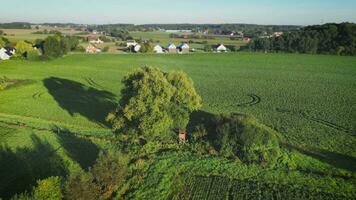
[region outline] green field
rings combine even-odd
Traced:
[[[282,170],[266,174],[262,179],[267,182],[285,179],[286,183],[309,181],[321,185],[326,184],[324,192],[333,187],[353,194],[352,189],[355,185],[356,161],[356,58],[320,55],[242,53],[206,54],[174,55],[155,55],[151,54],[129,55],[110,54],[94,55],[75,54],[51,61],[42,61],[34,62],[15,60],[0,62],[0,77],[19,83],[0,91],[0,142],[3,147],[1,153],[0,162],[10,162],[26,163],[26,157],[45,160],[47,156],[46,152],[57,152],[55,158],[65,165],[65,169],[70,171],[90,166],[93,159],[81,160],[82,152],[73,152],[73,146],[81,145],[95,153],[101,148],[105,148],[105,143],[87,139],[83,142],[81,136],[106,137],[112,134],[105,118],[108,112],[114,109],[121,87],[121,79],[136,68],[147,65],[159,67],[165,70],[177,69],[186,72],[193,80],[197,89],[203,100],[203,106],[200,112],[206,115],[218,113],[242,113],[254,116],[262,123],[279,132],[286,143],[293,147],[301,166],[306,172],[294,172],[290,174]],[[152,191],[153,186],[144,181],[133,188],[133,192],[129,197],[147,197],[154,194],[168,194],[166,182],[179,172],[183,172],[198,164],[204,172],[192,169],[194,175],[209,175],[209,166],[220,162],[222,166],[210,171],[214,175],[225,175],[233,179],[245,179],[246,171],[245,166],[238,167],[218,158],[204,158],[196,161],[188,156],[178,165],[174,159],[163,157],[150,169],[152,173],[147,179],[161,187],[159,191]],[[33,183],[33,179],[42,178],[49,175],[66,174],[61,167],[54,166],[53,171],[34,177],[28,177],[27,183]],[[61,137],[55,134],[56,128],[64,129],[74,133],[79,137],[69,136]],[[2,180],[2,184],[8,186],[6,181],[21,180],[20,174],[18,178],[8,177]],[[169,165],[175,166],[162,179],[158,179]],[[3,174],[11,173],[11,167],[1,166]],[[337,174],[330,180],[318,174],[333,174]],[[252,174],[263,169],[251,167]],[[65,145],[69,140],[78,144]],[[32,171],[31,167],[22,170]]]

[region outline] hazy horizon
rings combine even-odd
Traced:
[[[301,26],[325,23],[356,22],[356,1],[349,0],[333,1],[329,0],[325,1],[319,0],[309,1],[305,0],[301,0],[297,2],[288,2],[281,0],[251,0],[247,2],[238,0],[227,0],[223,1],[213,0],[197,0],[193,1],[189,0],[174,1],[162,0],[133,0],[129,1],[117,0],[104,0],[100,2],[93,0],[60,0],[56,1],[36,0],[23,2],[22,0],[13,0],[2,2],[2,8],[17,8],[15,9],[3,9],[0,13],[0,23],[17,22],[42,23],[64,23],[87,24],[115,24],[119,23],[130,24],[197,24],[232,24],[236,23],[241,24],[278,25],[301,25]]]

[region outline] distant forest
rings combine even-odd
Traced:
[[[67,23],[51,23],[35,24],[20,22],[15,22],[13,23],[6,23],[0,24],[0,28],[7,29],[27,29],[31,28],[31,25],[40,25],[62,27],[81,28],[85,27],[89,29],[94,29],[99,31],[103,31],[116,29],[130,31],[152,31],[164,29],[165,30],[191,30],[192,32],[196,32],[208,30],[210,34],[229,34],[232,32],[236,32],[240,31],[246,34],[250,33],[263,32],[269,33],[278,32],[290,32],[298,30],[301,26],[287,25],[267,25],[245,24],[146,24],[142,25],[126,24],[112,24],[94,25],[90,25]]]
[[[249,46],[250,50],[257,51],[287,52],[294,53],[326,54],[349,55],[356,55],[356,24],[352,23],[344,23],[338,24],[330,23],[330,24],[310,26],[302,28],[299,30],[294,32],[286,33],[282,36],[269,38],[257,38],[252,41]]]
[[[0,29],[31,29],[31,25],[30,23],[20,22],[13,22],[11,23],[0,23]]]

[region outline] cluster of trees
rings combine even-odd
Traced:
[[[88,172],[81,171],[73,173],[65,179],[60,177],[50,177],[46,179],[37,181],[37,186],[33,188],[31,192],[25,192],[19,195],[14,196],[11,200],[47,200],[78,199],[93,200],[102,199],[100,200],[112,199],[116,191],[124,184],[129,172],[128,165],[128,157],[112,150],[108,152],[100,154],[96,162]]]
[[[42,31],[37,31],[32,33],[35,34],[61,34],[61,32],[57,30],[51,30],[49,31],[46,29]]]
[[[339,24],[329,24],[313,26],[309,26],[301,29],[298,31],[290,33],[287,33],[279,37],[267,38],[259,38],[255,39],[250,43],[249,48],[255,51],[267,51],[280,52],[303,53],[309,53],[313,54],[317,53],[324,54],[351,55],[356,55],[356,24],[352,23],[343,23]]]
[[[170,141],[174,140],[177,134],[172,134],[171,130],[184,130],[189,122],[190,113],[201,107],[201,98],[197,93],[194,87],[193,82],[185,73],[178,71],[164,72],[157,68],[149,67],[144,67],[125,77],[122,82],[124,87],[121,91],[121,99],[115,112],[109,114],[107,120],[112,123],[113,130],[118,133],[127,133],[129,137],[136,139],[140,138],[146,141],[158,140],[159,141]]]
[[[36,40],[34,46],[41,51],[42,57],[48,59],[58,58],[66,54],[71,51],[73,51],[77,49],[79,44],[79,38],[74,36],[64,36],[58,33],[53,36],[48,36],[45,40],[39,39]]]
[[[177,38],[192,39],[215,39],[214,37],[206,35],[196,34],[175,34],[173,33],[168,36],[171,38]]]
[[[194,32],[198,32],[204,30],[209,30],[209,33],[214,34],[218,34],[229,35],[232,31],[236,32],[240,31],[247,32],[289,32],[298,30],[301,26],[283,25],[266,25],[246,24],[148,24],[144,25],[137,25],[136,28],[143,30],[147,29],[148,30],[157,30],[161,29],[170,30],[191,30]]]
[[[18,22],[14,22],[10,23],[0,23],[0,28],[5,29],[31,29],[31,25],[30,23]]]

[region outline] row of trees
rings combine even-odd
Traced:
[[[249,48],[255,51],[267,51],[280,52],[303,53],[309,53],[313,54],[317,53],[326,54],[349,55],[356,55],[356,24],[352,23],[343,23],[339,24],[329,24],[314,26],[309,26],[292,33],[287,33],[279,37],[267,38],[259,38],[255,39],[250,43]]]

